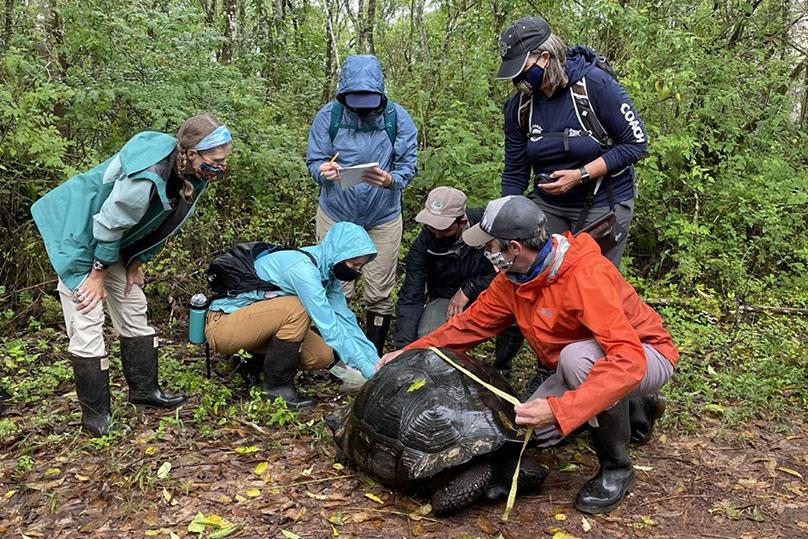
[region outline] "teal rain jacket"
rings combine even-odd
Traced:
[[[118,153],[86,172],[74,176],[46,194],[32,206],[31,212],[45,244],[50,261],[61,280],[72,290],[77,289],[89,274],[94,258],[109,264],[120,261],[126,265],[136,257],[145,262],[149,260],[160,250],[166,238],[174,233],[193,212],[196,203],[207,182],[194,177],[189,179],[194,186],[194,198],[192,202],[179,201],[172,206],[167,193],[167,183],[173,167],[172,153],[176,146],[176,139],[169,135],[149,131],[136,134]]]
[[[408,113],[400,105],[395,104],[397,119],[397,134],[393,145],[384,127],[383,113],[374,113],[363,119],[344,107],[340,124],[344,126],[355,126],[355,129],[344,127],[338,130],[332,143],[330,135],[332,101],[321,108],[315,117],[309,133],[307,153],[307,165],[313,178],[321,186],[319,204],[324,213],[334,221],[349,221],[363,226],[366,230],[395,220],[401,213],[401,192],[416,174],[416,163],[417,131]],[[384,78],[381,67],[375,55],[347,56],[341,70],[338,88],[338,97],[347,92],[366,91],[384,94]],[[337,182],[325,180],[319,173],[319,166],[330,159],[339,151],[336,162],[343,166],[353,166],[377,161],[380,167],[391,174],[393,182],[389,188],[379,188],[366,183],[360,183],[343,192]]]
[[[337,352],[345,363],[361,371],[364,377],[369,378],[374,374],[379,357],[375,347],[360,329],[355,316],[348,306],[339,280],[334,277],[332,269],[335,264],[351,258],[367,255],[375,256],[377,252],[369,236],[363,228],[349,222],[339,222],[331,227],[319,245],[301,248],[317,259],[317,266],[313,265],[309,257],[295,250],[284,250],[262,255],[257,258],[254,265],[257,275],[262,279],[278,286],[281,291],[268,293],[273,297],[280,295],[296,295],[327,345]],[[228,313],[266,298],[265,293],[256,291],[241,294],[233,298],[224,298],[213,301],[209,310]]]

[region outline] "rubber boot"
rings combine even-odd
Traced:
[[[301,343],[288,341],[273,337],[270,341],[266,352],[263,367],[263,388],[268,399],[273,400],[279,397],[286,401],[287,408],[294,409],[308,408],[314,405],[314,401],[301,396],[297,391],[294,384],[294,378],[298,369]]]
[[[647,443],[651,438],[656,419],[662,416],[666,407],[666,399],[660,392],[649,395],[643,395],[629,399],[629,413],[631,429],[631,442],[640,445]]]
[[[512,326],[497,335],[495,342],[495,359],[493,366],[506,380],[510,375],[512,367],[512,361],[519,351],[524,341],[524,337],[518,327]]]
[[[158,383],[158,348],[156,344],[156,335],[137,337],[120,337],[121,357],[124,376],[129,386],[128,394],[130,403],[165,408],[171,408],[182,404],[186,399],[185,395],[169,393],[161,389]]]
[[[611,408],[600,413],[597,417],[598,427],[590,427],[591,442],[599,461],[600,468],[596,476],[586,482],[576,496],[575,508],[585,513],[596,514],[609,512],[618,506],[632,485],[634,478],[634,469],[628,451],[630,435],[629,410],[628,399],[623,399]]]
[[[392,315],[385,315],[369,311],[366,314],[366,336],[375,346],[380,357],[383,353],[384,346],[392,319]]]
[[[76,391],[82,412],[82,430],[96,437],[107,435],[109,431],[111,415],[110,410],[110,399],[109,372],[108,368],[102,369],[102,363],[107,361],[106,357],[93,357],[87,358],[72,356],[71,361],[73,369]]]

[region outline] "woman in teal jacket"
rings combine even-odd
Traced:
[[[141,264],[150,260],[162,247],[166,239],[177,231],[193,212],[196,202],[209,181],[225,172],[227,158],[232,148],[232,138],[228,130],[209,115],[203,114],[188,119],[179,130],[176,138],[166,134],[146,131],[135,135],[118,153],[86,172],[75,176],[46,194],[33,205],[31,211],[59,280],[58,287],[64,314],[77,393],[82,410],[82,427],[96,437],[108,433],[110,420],[110,401],[108,363],[103,334],[104,314],[101,301],[105,300],[113,325],[120,336],[123,371],[129,387],[129,402],[162,407],[173,407],[183,402],[185,397],[164,392],[158,385],[157,338],[146,317],[147,303],[141,287],[144,281]]]
[[[206,327],[207,340],[215,350],[229,355],[242,349],[263,354],[263,385],[268,398],[282,397],[290,408],[310,407],[314,402],[299,396],[292,381],[299,366],[309,369],[325,368],[335,362],[334,351],[348,365],[360,371],[366,379],[373,375],[378,357],[376,348],[360,329],[355,316],[348,307],[340,281],[349,282],[357,279],[363,266],[378,254],[367,232],[360,226],[346,222],[338,222],[330,228],[319,245],[264,253],[256,257],[254,268],[259,278],[275,285],[279,289],[271,292],[246,292],[233,297],[214,300],[211,304]],[[310,330],[312,322],[318,333]]]

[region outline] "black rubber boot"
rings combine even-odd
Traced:
[[[308,408],[314,405],[314,401],[303,397],[297,391],[294,384],[294,377],[298,369],[301,343],[288,341],[273,337],[270,341],[265,356],[263,367],[263,388],[268,399],[273,400],[279,397],[286,401],[287,408],[294,409]]]
[[[629,399],[629,413],[631,429],[631,442],[640,445],[647,443],[651,438],[656,419],[662,416],[666,407],[666,399],[660,392],[649,395],[644,395],[637,397],[633,397]]]
[[[613,407],[597,415],[598,427],[590,427],[591,442],[599,460],[600,468],[596,476],[586,482],[576,496],[575,508],[585,513],[596,514],[609,512],[618,506],[632,485],[634,478],[634,470],[628,451],[630,431],[628,399],[623,399]]]
[[[366,336],[375,346],[380,357],[383,353],[384,346],[391,323],[392,315],[385,315],[369,311],[366,314]]]
[[[264,354],[251,353],[252,358],[244,358],[237,356],[233,356],[233,361],[235,365],[234,369],[242,378],[248,386],[257,386],[261,385],[261,375],[263,371]]]
[[[524,337],[518,327],[512,326],[497,335],[495,342],[495,359],[493,366],[504,378],[508,378],[512,368],[512,361],[519,351],[524,341]]]
[[[108,434],[110,425],[110,401],[109,370],[101,368],[102,361],[106,362],[106,357],[93,357],[87,358],[72,356],[71,360],[78,399],[82,410],[82,429],[94,437],[99,437]]]
[[[187,398],[182,394],[172,394],[161,389],[158,383],[158,349],[155,335],[139,337],[120,337],[121,357],[124,375],[129,387],[128,394],[130,403],[165,408],[171,408],[182,404]]]

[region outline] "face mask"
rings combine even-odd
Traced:
[[[360,275],[360,271],[352,268],[347,265],[345,261],[341,261],[333,266],[332,269],[334,275],[338,280],[348,282],[356,280]]]
[[[204,160],[203,158],[198,168],[195,168],[195,174],[200,178],[208,180],[224,175],[227,170],[227,165],[223,163],[210,163]]]
[[[458,236],[455,235],[438,238],[434,236],[430,232],[430,248],[435,251],[441,252],[446,251],[452,247],[457,242]]]
[[[377,108],[348,108],[353,112],[363,119],[367,117],[371,114],[380,109]]]
[[[501,252],[492,253],[486,250],[483,251],[485,257],[491,262],[494,267],[502,271],[508,271],[511,267],[514,261],[514,260],[509,261],[505,259]]]
[[[536,64],[530,67],[530,68],[516,76],[513,80],[513,82],[519,92],[527,95],[531,94],[541,86],[542,81],[545,69]]]

